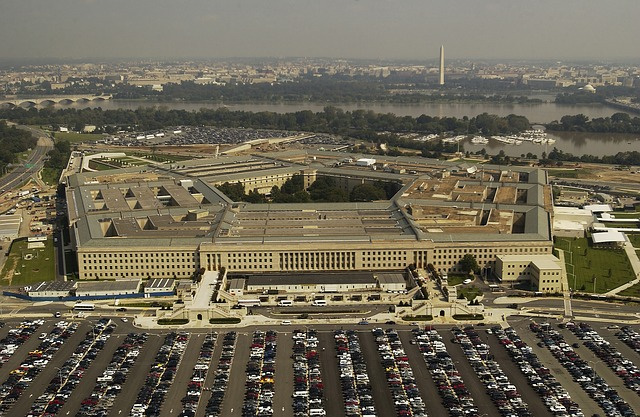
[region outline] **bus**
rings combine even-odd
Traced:
[[[242,300],[238,300],[238,305],[244,307],[254,307],[261,306],[261,301],[258,299],[240,299]]]
[[[91,311],[95,310],[95,306],[94,304],[86,303],[76,303],[73,308],[75,312],[76,311]]]

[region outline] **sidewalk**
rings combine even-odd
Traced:
[[[210,324],[206,321],[193,320],[184,325],[168,326],[157,324],[157,317],[151,316],[135,317],[133,321],[134,326],[144,329],[195,329],[216,327],[223,328],[240,328],[252,326],[283,326],[281,318],[272,318],[255,314],[245,316],[239,324]],[[496,324],[506,326],[506,319],[509,315],[518,314],[518,311],[508,308],[497,308],[495,309],[486,309],[482,320],[457,321],[450,316],[435,316],[429,321],[415,321],[420,325],[442,325],[459,326],[474,324],[481,322],[489,326]],[[340,318],[287,319],[293,326],[336,325],[357,325],[363,318],[350,317]],[[396,313],[383,312],[367,317],[366,321],[371,325],[383,325],[388,321],[393,321],[398,325],[408,325],[414,323],[413,319],[403,320],[401,316]]]

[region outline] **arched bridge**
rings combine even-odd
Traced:
[[[49,97],[27,98],[5,99],[0,99],[0,106],[18,106],[23,107],[48,105],[59,104],[70,104],[76,102],[103,101],[113,99],[112,95],[93,95],[65,96],[55,96]]]

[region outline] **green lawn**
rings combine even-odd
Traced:
[[[138,159],[127,157],[124,158],[112,158],[111,162],[117,163],[119,165],[124,167],[125,166],[135,166],[148,165],[152,163],[151,161],[145,162],[147,161],[142,161]]]
[[[615,249],[596,249],[592,247],[587,239],[556,238],[555,246],[565,251],[565,259],[570,287],[575,288],[579,291],[594,292],[594,281],[595,283],[595,293],[604,293],[634,279],[633,271],[624,251]],[[571,263],[573,262],[575,278],[572,274]]]
[[[547,175],[560,178],[588,178],[593,175],[593,171],[588,169],[547,169]]]
[[[637,284],[633,286],[617,294],[620,296],[629,297],[640,297],[640,284]]]
[[[454,286],[462,283],[465,279],[472,278],[470,275],[458,274],[449,274],[447,277],[447,285],[450,286]]]
[[[634,248],[639,249],[640,249],[640,234],[627,234],[628,237]]]
[[[55,280],[55,266],[53,244],[51,237],[45,243],[45,247],[41,249],[27,249],[28,243],[26,240],[16,241],[12,244],[10,253],[5,263],[0,280],[0,285],[17,285],[21,286],[37,282]],[[30,260],[25,258],[31,257]]]
[[[616,218],[623,219],[635,219],[640,218],[640,213],[632,212],[616,212],[618,211],[610,213]]]
[[[89,161],[89,168],[99,171],[103,171],[115,169],[119,169],[119,167],[117,166],[108,165],[108,163],[101,162],[100,160],[94,159]]]
[[[43,168],[41,172],[41,176],[43,181],[49,185],[53,186],[58,184],[59,177],[61,173],[61,171],[57,169],[49,168]]]
[[[66,132],[53,132],[55,139],[63,141],[67,141],[71,143],[77,143],[93,141],[101,140],[104,136],[101,134],[90,134],[86,133]]]
[[[470,286],[472,287],[458,287],[457,290],[458,298],[461,294],[462,295],[469,301],[473,301],[477,296],[482,296],[483,292],[482,290],[474,286]]]
[[[153,162],[168,163],[172,163],[187,160],[194,159],[194,157],[188,156],[177,155],[167,154],[153,154],[136,152],[132,154],[134,156],[147,159]]]
[[[612,228],[621,228],[619,229],[628,228],[636,228],[638,227],[638,223],[622,222],[605,222],[606,226]]]

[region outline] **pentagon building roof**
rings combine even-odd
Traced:
[[[226,157],[182,162],[178,165],[159,164],[145,170],[124,169],[105,173],[83,173],[70,178],[67,196],[70,221],[76,225],[78,246],[113,245],[116,238],[127,238],[127,245],[148,245],[151,238],[156,245],[196,244],[200,242],[262,242],[332,240],[340,241],[397,240],[465,241],[500,240],[550,240],[550,193],[544,172],[535,168],[485,166],[469,169],[456,164],[421,158],[375,156],[376,167],[364,168],[348,162],[364,156],[332,152],[304,152],[292,151],[262,156]],[[294,173],[306,168],[313,169],[316,175],[347,178],[358,183],[366,180],[395,182],[403,187],[390,201],[359,203],[254,204],[233,202],[212,185],[221,179],[274,174],[274,170]]]

